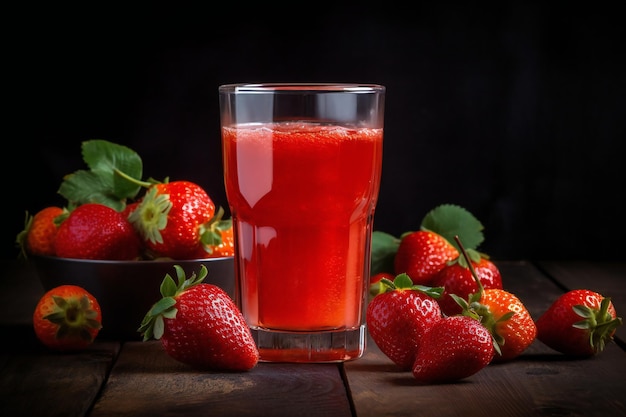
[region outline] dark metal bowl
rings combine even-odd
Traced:
[[[203,263],[208,270],[208,275],[203,282],[218,285],[232,297],[234,296],[234,261],[233,257],[178,261],[165,260],[143,261],[104,261],[32,256],[31,258],[43,287],[47,291],[60,285],[71,284],[83,287],[97,299],[101,307],[103,326],[98,337],[128,340],[141,340],[141,336],[137,331],[143,318],[153,304],[161,298],[160,289],[161,283],[168,272],[177,283],[177,276],[173,265],[180,265],[189,277],[194,272],[198,273]]]

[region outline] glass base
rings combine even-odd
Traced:
[[[252,334],[259,350],[261,362],[280,362],[313,363],[343,362],[356,359],[362,356],[366,347],[366,330],[364,324],[356,329],[314,332],[309,333],[301,332],[288,332],[271,330],[259,328],[251,328]]]

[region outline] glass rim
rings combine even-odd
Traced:
[[[254,93],[307,92],[325,92],[374,93],[380,93],[385,91],[385,86],[379,84],[365,83],[234,83],[220,85],[218,89],[220,93]]]

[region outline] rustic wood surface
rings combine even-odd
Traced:
[[[420,386],[415,383],[410,372],[400,372],[371,342],[369,351],[359,360],[345,364],[347,379],[352,394],[357,416],[516,416],[626,416],[626,376],[626,355],[617,344],[610,344],[602,354],[592,359],[569,360],[536,340],[518,359],[506,363],[492,364],[466,380],[451,384]],[[535,320],[565,290],[548,279],[542,271],[526,261],[498,263],[505,289],[515,294],[524,303]],[[569,268],[560,264],[549,264],[556,274],[568,270],[568,284],[573,288],[581,286],[596,290],[613,289],[611,296],[616,300],[623,299],[626,288],[626,264],[620,268],[608,267]],[[590,272],[597,280],[586,280]],[[621,279],[622,285],[611,284]]]
[[[399,371],[370,339],[365,357],[343,364],[278,364],[262,363],[247,373],[197,372],[175,361],[165,354],[158,342],[98,340],[83,353],[61,354],[48,351],[39,344],[32,331],[32,312],[43,290],[30,267],[6,260],[0,287],[0,329],[4,337],[0,354],[0,415],[5,416],[188,416],[460,416],[626,416],[626,348],[624,326],[618,329],[616,343],[609,344],[604,352],[594,358],[581,360],[568,359],[536,340],[522,356],[510,362],[490,365],[473,376],[455,383],[423,386],[416,384],[410,372]],[[548,262],[536,263],[507,261],[498,263],[506,289],[520,297],[535,320],[565,290],[577,288],[589,288],[612,298],[621,317],[626,309],[626,263]]]

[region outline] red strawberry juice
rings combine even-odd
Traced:
[[[300,122],[240,125],[222,128],[226,192],[234,221],[237,245],[236,265],[238,278],[238,302],[247,321],[253,330],[276,332],[325,332],[357,330],[362,326],[369,276],[369,254],[372,220],[378,193],[381,170],[383,129],[377,128],[351,128]],[[260,346],[261,360],[299,360],[298,352],[276,351]],[[363,352],[347,352],[342,348],[308,359],[326,361],[349,359]]]

